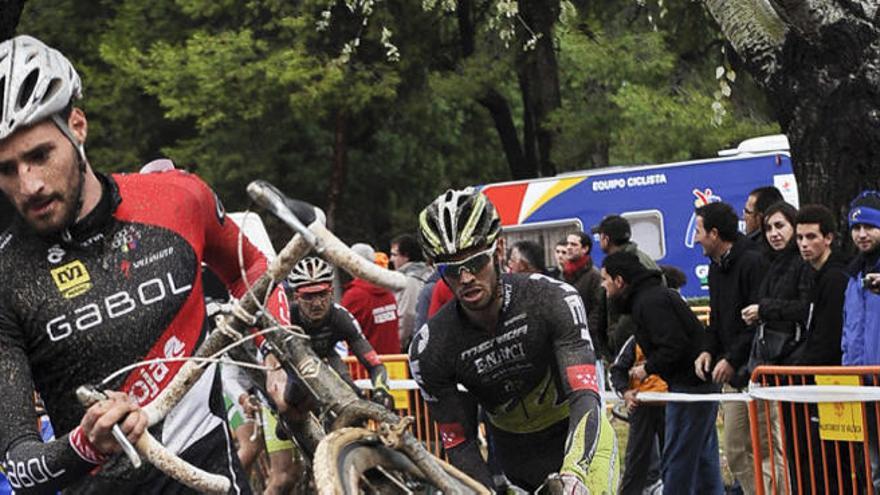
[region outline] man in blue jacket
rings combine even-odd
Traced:
[[[858,250],[858,255],[849,266],[849,279],[845,294],[842,345],[842,364],[846,366],[867,365],[880,365],[880,192],[868,190],[861,193],[851,204],[848,220],[852,239]],[[875,490],[880,489],[880,457],[878,451],[875,415],[877,410],[868,403],[868,423],[873,486]]]

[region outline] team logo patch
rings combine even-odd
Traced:
[[[850,222],[857,222],[863,211],[859,208],[857,208],[852,211],[850,218]]]
[[[451,449],[466,441],[464,427],[459,423],[438,423],[441,439],[445,449]]]
[[[69,299],[76,297],[90,290],[92,286],[90,276],[84,264],[78,260],[74,261],[53,269],[50,272],[53,280],[64,298]]]
[[[140,232],[134,226],[126,226],[116,233],[112,241],[112,248],[125,254],[134,251],[139,247],[141,236]]]
[[[47,256],[47,261],[53,264],[57,264],[61,262],[66,253],[58,244],[56,244],[49,248]]]
[[[566,368],[566,373],[569,384],[573,391],[584,390],[591,390],[598,393],[598,381],[596,375],[595,365],[586,364],[580,365],[570,366]]]

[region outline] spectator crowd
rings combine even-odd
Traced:
[[[565,282],[576,288],[585,304],[591,340],[597,352],[598,379],[603,383],[608,365],[609,387],[622,398],[629,426],[620,493],[756,493],[752,438],[747,404],[739,401],[669,402],[639,402],[640,391],[700,394],[746,391],[752,371],[759,365],[880,365],[880,225],[880,192],[866,191],[853,200],[846,220],[856,255],[849,258],[843,250],[834,213],[823,205],[809,204],[796,209],[772,186],[752,190],[739,217],[731,205],[718,201],[696,208],[696,239],[709,263],[708,277],[710,321],[703,326],[677,290],[687,281],[684,274],[674,266],[660,266],[633,241],[629,221],[618,215],[608,215],[589,232],[571,231],[555,244],[548,267],[543,245],[527,239],[512,243],[506,250],[505,270],[512,273],[539,273]],[[369,307],[389,309],[395,303],[398,317],[381,333],[365,330],[376,326],[367,321],[376,311],[355,310],[352,301],[366,301],[366,294],[353,296],[366,282],[355,280],[348,285],[343,302],[357,317],[374,347],[386,353],[405,351],[412,334],[453,296],[441,277],[424,262],[416,239],[404,234],[391,241],[390,267],[408,275],[408,288]],[[796,472],[794,458],[801,464],[822,462],[819,449],[796,449],[792,439],[799,434],[819,446],[818,409],[811,404],[807,418],[792,415],[786,408],[759,408],[758,422],[771,425],[771,438],[763,434],[760,447],[765,493],[771,493],[806,476],[805,469]],[[847,475],[838,480],[838,471],[858,473],[859,456],[842,455],[828,461],[839,464],[817,474],[816,486],[844,487],[847,491],[870,482],[880,490],[875,420],[868,419],[873,481]],[[719,442],[733,477],[733,486],[723,486]],[[601,268],[594,265],[591,255],[595,243],[604,255]],[[720,413],[724,427],[720,440],[715,422]],[[363,256],[376,257],[369,246]],[[868,407],[869,419],[877,412]]]

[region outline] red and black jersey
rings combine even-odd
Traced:
[[[183,171],[150,174],[99,176],[103,191],[99,205],[70,229],[72,240],[65,242],[60,235],[45,237],[36,235],[19,218],[0,238],[0,374],[4,379],[0,384],[0,452],[13,486],[20,492],[54,490],[75,483],[94,466],[78,446],[77,428],[84,411],[74,396],[77,386],[97,383],[119,368],[148,358],[191,356],[205,334],[205,315],[200,264],[205,262],[237,297],[245,291],[237,251],[239,229],[228,219],[218,198],[199,178]],[[214,384],[212,373],[206,373],[155,433],[174,451],[180,452],[194,444],[223,421],[208,410]],[[182,366],[182,361],[144,366],[114,380],[105,388],[125,390],[142,406],[151,402]],[[34,427],[33,389],[41,394],[59,439],[44,445]],[[244,238],[243,260],[248,280],[253,281],[266,269],[266,259]]]

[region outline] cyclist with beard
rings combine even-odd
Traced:
[[[378,355],[366,339],[356,319],[342,306],[333,302],[333,267],[319,257],[308,257],[297,263],[287,279],[292,301],[290,309],[291,322],[303,328],[310,338],[310,344],[317,355],[327,363],[356,390],[357,389],[349,374],[347,366],[335,350],[336,344],[342,341],[347,343],[349,349],[369,372],[373,386],[372,400],[391,409],[394,403],[387,384],[387,372]],[[303,404],[305,397],[304,392],[295,380],[289,378],[284,403],[279,405],[282,409],[288,405]]]
[[[409,349],[411,371],[440,430],[442,441],[452,463],[487,486],[492,486],[488,468],[481,455],[477,439],[477,404],[484,408],[488,417],[487,426],[495,442],[497,456],[506,477],[523,489],[534,490],[543,484],[552,493],[616,493],[619,471],[616,437],[600,406],[595,369],[595,356],[589,333],[584,305],[575,288],[541,274],[501,274],[500,217],[485,195],[472,189],[446,191],[420,213],[420,238],[424,252],[432,260],[456,298],[445,306],[418,331]]]
[[[212,189],[194,175],[176,171],[149,174],[107,175],[94,171],[83,150],[89,126],[84,112],[72,104],[81,96],[81,81],[72,65],[60,52],[27,35],[0,42],[0,188],[15,208],[16,219],[0,237],[0,372],[4,379],[0,385],[0,458],[16,493],[49,493],[63,488],[68,493],[184,493],[188,489],[147,464],[135,471],[112,435],[114,424],[134,444],[148,425],[141,407],[153,401],[182,366],[181,362],[152,363],[101,386],[118,391],[85,410],[74,397],[77,386],[98,383],[119,368],[146,359],[191,356],[206,333],[201,261],[211,266],[233,295],[241,296],[246,289],[238,261],[238,228],[227,217]],[[164,420],[150,431],[173,452],[199,467],[231,478],[234,493],[250,493],[226,431],[219,375],[214,366],[205,373]],[[44,444],[37,429],[33,401],[34,389],[41,393],[58,438]],[[256,280],[266,267],[265,258],[245,239],[241,250],[247,280]],[[287,306],[283,291],[275,291],[269,306],[276,314]]]

